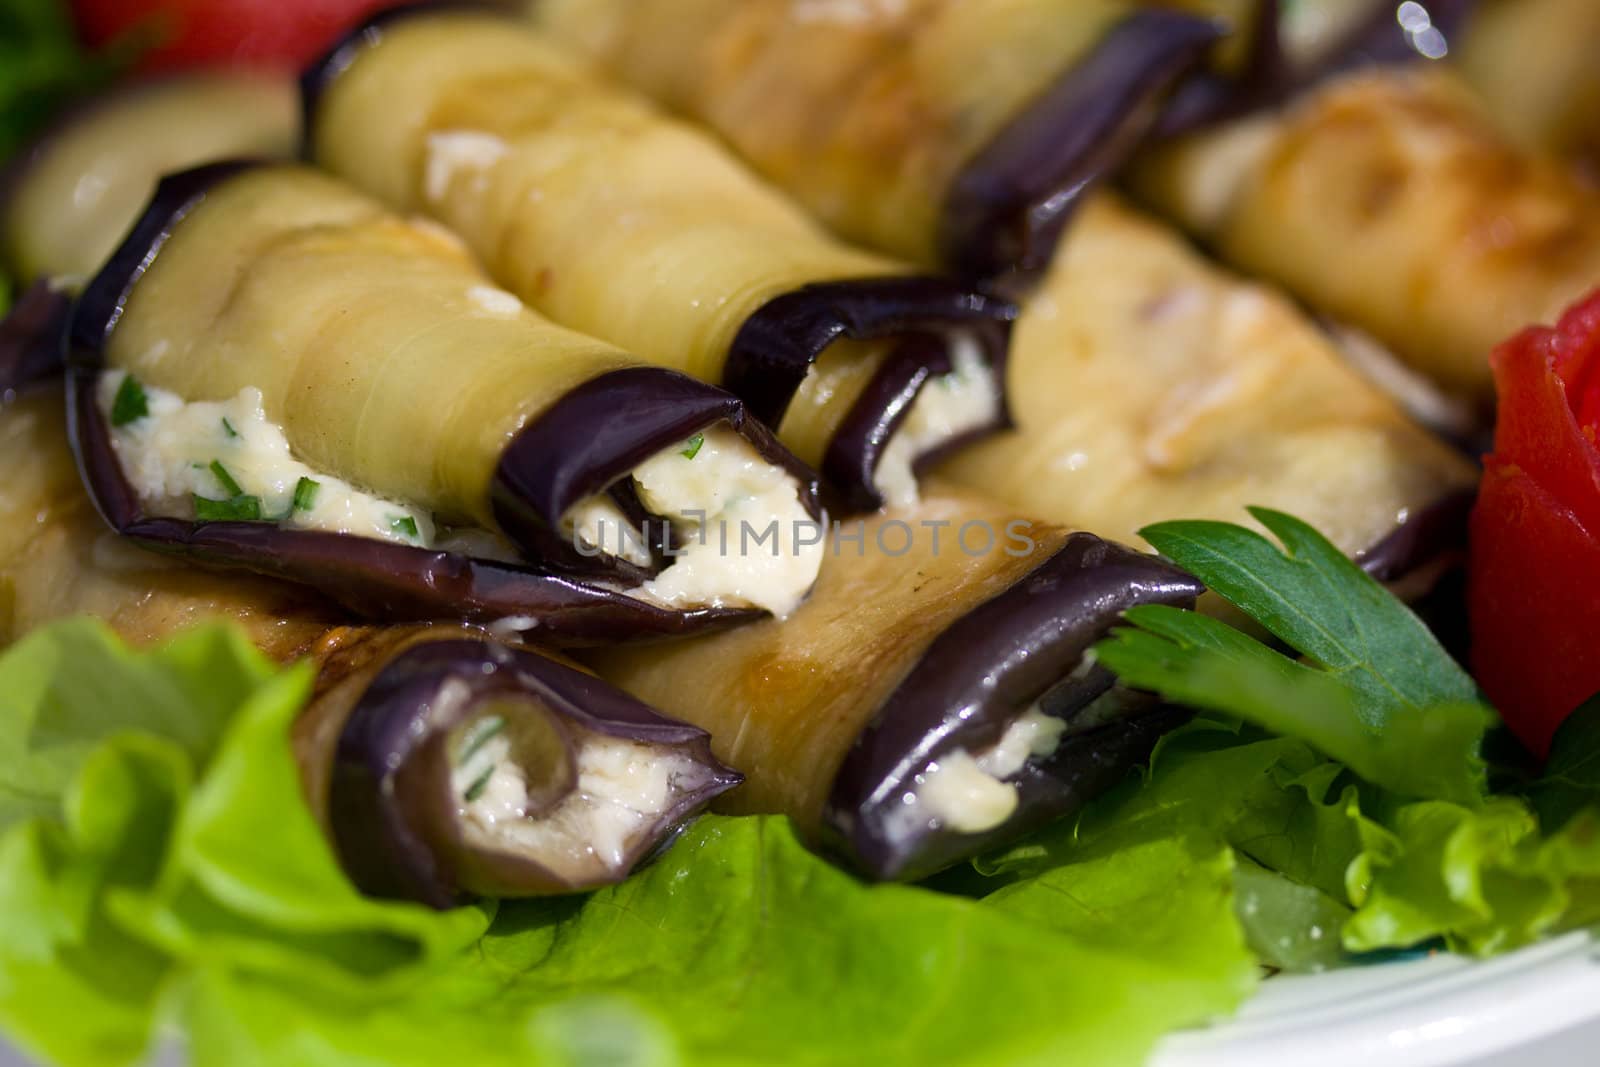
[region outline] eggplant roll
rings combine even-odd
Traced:
[[[1319,312],[1364,330],[1450,393],[1484,405],[1493,394],[1488,352],[1529,322],[1548,321],[1600,280],[1600,195],[1583,185],[1569,167],[1523,152],[1500,135],[1464,86],[1444,67],[1418,65],[1347,73],[1282,109],[1176,143],[1154,154],[1135,174],[1135,187],[1144,198],[1211,244],[1232,265],[1281,283]]]
[[[599,622],[597,637],[635,636],[629,626],[667,633],[763,610],[787,615],[813,583],[823,553],[813,477],[731,395],[549,323],[483,278],[460,243],[431,223],[404,220],[337,180],[299,166],[214,165],[164,179],[147,213],[78,303],[72,330],[71,407],[86,477],[112,526],[150,545],[330,587],[348,580],[350,605],[382,619],[528,616],[542,624]]]
[[[1083,533],[1021,519],[1009,509],[972,495],[937,491],[913,506],[837,526],[816,592],[791,619],[781,625],[764,622],[704,639],[590,654],[601,676],[640,698],[711,731],[713,752],[746,772],[747,785],[729,798],[730,811],[783,813],[849,865],[875,879],[916,879],[1066,814],[1119,781],[1182,716],[1121,688],[1084,653],[1132,606],[1148,603],[1191,605],[1202,587],[1165,562]]]
[[[1463,494],[1477,482],[1473,464],[1404,416],[1393,401],[1347,365],[1331,340],[1280,296],[1218,270],[1170,230],[1108,197],[1090,202],[1019,320],[1010,367],[1020,429],[951,458],[937,472],[1051,520],[1070,519],[1109,538],[1137,545],[1141,526],[1177,517],[1249,522],[1246,506],[1268,505],[1303,517],[1389,582],[1411,576],[1422,582],[1465,532]]]
[[[709,135],[660,114],[642,98],[598,81],[523,24],[489,14],[432,10],[383,15],[306,76],[311,152],[317,162],[404,211],[428,214],[462,236],[494,278],[550,319],[735,392],[804,461],[821,470],[844,510],[867,510],[916,498],[915,468],[941,452],[1006,425],[1002,366],[1012,305],[842,244],[752,174]]]
[[[0,501],[0,645],[52,620],[83,614],[98,616],[133,643],[157,642],[201,621],[225,619],[239,626],[267,655],[284,662],[309,656],[320,668],[315,697],[296,725],[295,745],[308,795],[353,879],[364,891],[448,906],[464,896],[519,896],[582,890],[617,881],[674,835],[687,818],[740,779],[711,755],[704,731],[668,719],[562,660],[501,644],[482,631],[452,626],[347,627],[330,606],[297,587],[251,578],[223,577],[131,549],[103,528],[78,480],[67,441],[59,389],[34,392],[0,411],[0,453],[9,477]]]
[[[298,106],[292,80],[245,72],[185,74],[125,88],[69,111],[14,162],[0,181],[0,266],[23,290],[15,309],[0,325],[0,394],[59,370],[60,339],[71,295],[100,269],[133,224],[163,173],[218,159],[246,156],[291,157],[299,135]]]
[[[1043,268],[1081,193],[1122,163],[1155,124],[1173,87],[1204,63],[1224,32],[1216,20],[1181,9],[1212,4],[1146,5],[1115,0],[1017,0],[1000,4],[952,0],[833,4],[785,0],[533,0],[535,22],[668,106],[708,123],[763,172],[841,234],[913,262],[946,267],[966,276],[994,278]]]
[[[1528,147],[1575,159],[1589,168],[1592,177],[1600,178],[1600,66],[1594,59],[1600,52],[1600,5],[1590,0],[1487,0],[1480,5],[1455,55],[1464,75],[1506,134]]]

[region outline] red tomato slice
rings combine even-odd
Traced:
[[[397,5],[396,0],[72,0],[71,6],[80,32],[91,46],[100,46],[123,38],[153,45],[139,60],[139,70],[154,71],[223,64],[298,70],[330,46],[337,36],[374,11]]]

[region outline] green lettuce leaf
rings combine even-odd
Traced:
[[[1353,812],[1365,847],[1349,871],[1348,896],[1357,909],[1344,928],[1345,946],[1355,951],[1408,946],[1441,937],[1456,951],[1484,955],[1519,947],[1547,934],[1600,920],[1600,816],[1589,810],[1549,837],[1540,834],[1536,815],[1522,800],[1498,797],[1477,810],[1435,801],[1404,805],[1381,821]]]
[[[908,887],[868,887],[804,849],[782,818],[704,818],[658,861],[623,884],[582,898],[523,902],[448,913],[361,898],[343,878],[304,801],[288,735],[310,685],[308,669],[277,671],[228,631],[205,631],[151,652],[129,652],[94,624],[47,630],[0,658],[0,678],[9,681],[0,778],[20,797],[0,846],[0,1027],[34,1054],[74,1067],[133,1063],[176,1025],[197,1064],[716,1063],[1049,1063],[1077,1055],[1099,1064],[1139,1064],[1167,1030],[1230,1012],[1251,989],[1256,968],[1233,917],[1231,852],[1216,842],[1161,840],[1015,881],[990,901]],[[1062,894],[1093,903],[1087,911],[1055,908]]]
[[[216,959],[244,971],[291,976],[307,995],[319,985],[375,997],[386,985],[458,955],[480,937],[488,918],[479,908],[439,914],[416,906],[367,900],[348,885],[305,802],[288,730],[309,693],[309,668],[280,672],[230,629],[199,630],[152,652],[131,652],[95,623],[73,623],[43,630],[0,657],[0,787],[6,823],[0,849],[0,1026],[30,1049],[59,1063],[93,1065],[131,1062],[157,1024],[165,986],[188,966]]]
[[[422,983],[402,1000],[379,1005],[344,1004],[306,1020],[307,1030],[288,1036],[270,1022],[289,993],[281,984],[250,991],[212,977],[203,991],[207,1040],[196,1045],[198,1063],[281,1062],[338,1064],[358,1052],[392,1064],[437,1063],[442,1054],[461,1062],[594,1062],[571,1051],[603,1042],[616,1062],[722,1064],[930,1063],[1013,1064],[1079,1062],[1138,1065],[1167,1030],[1232,1010],[1253,986],[1254,964],[1232,925],[1224,856],[1130,856],[1073,885],[1096,884],[1113,912],[1162,921],[1170,947],[1138,923],[1057,922],[1025,886],[995,905],[910,887],[864,885],[802,848],[784,819],[706,817],[657,863],[627,882],[583,900],[507,904],[476,951]],[[1200,893],[1154,877],[1195,873]]]

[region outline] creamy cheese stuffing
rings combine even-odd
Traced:
[[[927,383],[912,402],[909,411],[883,449],[874,472],[874,484],[889,506],[907,506],[918,501],[918,485],[913,466],[921,455],[957,437],[996,424],[1001,408],[1000,388],[975,336],[965,332],[952,334],[948,340],[953,370]]]
[[[512,758],[510,741],[503,732],[480,745],[452,771],[451,785],[466,840],[477,847],[523,853],[576,879],[600,865],[606,872],[621,872],[642,835],[649,832],[688,793],[705,787],[709,771],[691,758],[633,741],[590,732],[581,739],[576,757],[576,780],[572,790],[544,814],[530,814],[530,788],[523,768]]]
[[[1048,757],[1058,749],[1067,725],[1063,719],[1047,715],[1036,704],[1012,722],[995,745],[975,753],[960,749],[944,755],[915,777],[915,785],[902,796],[902,805],[894,811],[889,823],[890,836],[901,839],[941,827],[964,833],[980,833],[1002,825],[1015,812],[1020,800],[1017,787],[1009,781],[1032,759]]]
[[[824,554],[822,526],[810,516],[800,498],[800,488],[791,473],[765,460],[745,439],[728,427],[716,426],[696,435],[689,443],[660,451],[632,471],[633,486],[646,511],[672,522],[676,545],[659,574],[630,593],[667,606],[755,606],[782,618],[794,612],[816,580]],[[579,502],[563,518],[563,524],[586,551],[599,547],[642,565],[651,562],[646,538],[607,497],[596,495]]]
[[[376,496],[296,461],[282,428],[267,419],[259,389],[246,388],[225,402],[187,402],[172,392],[144,385],[147,414],[111,428],[111,442],[128,480],[150,513],[187,518],[196,515],[196,499],[225,503],[243,495],[259,500],[259,517],[292,528],[337,532],[414,545],[433,546],[436,528],[427,511]],[[108,420],[127,375],[122,371],[106,371],[99,382],[97,399]]]

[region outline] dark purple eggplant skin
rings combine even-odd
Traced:
[[[68,375],[69,430],[80,473],[92,500],[109,526],[143,548],[219,569],[242,570],[312,587],[360,617],[386,622],[460,620],[488,623],[514,616],[532,620],[527,639],[560,648],[679,636],[721,628],[757,617],[761,613],[745,609],[672,610],[543,570],[362,537],[319,531],[286,529],[269,522],[201,522],[145,516],[113,449],[106,421],[95,400],[95,373],[75,367]]]
[[[1124,19],[1086,56],[1041,93],[956,175],[945,194],[939,239],[942,262],[962,277],[986,280],[1009,291],[1044,270],[1077,205],[1097,186],[1112,175],[1136,152],[1160,118],[1162,100],[1201,64],[1224,34],[1212,20],[1170,10],[1143,10]]]
[[[1363,67],[1397,65],[1426,58],[1416,48],[1412,35],[1401,26],[1397,18],[1398,3],[1392,0],[1373,3],[1373,12],[1367,20],[1334,46],[1315,64],[1303,71],[1294,72],[1290,91],[1302,90],[1345,72]],[[1464,28],[1477,5],[1477,0],[1424,0],[1423,6],[1429,14],[1431,25],[1442,33],[1447,41]]]
[[[1128,608],[1148,603],[1191,608],[1205,587],[1169,562],[1078,532],[1047,560],[1010,588],[964,616],[937,638],[881,707],[847,755],[830,790],[822,817],[824,846],[867,877],[877,880],[916,880],[984,849],[1002,844],[1073,811],[1121,780],[1186,713],[1163,707],[1139,708],[1107,724],[1066,736],[1054,757],[1032,762],[1017,780],[1021,800],[1017,812],[999,828],[976,835],[940,830],[897,844],[886,831],[886,819],[927,763],[955,749],[980,750],[997,742],[1011,722],[1036,701],[1066,720],[1114,688],[1108,673],[1094,670],[1080,683],[1064,682],[1095,642],[1108,634]],[[1146,702],[1136,694],[1126,694],[1135,706]]]
[[[1287,100],[1345,72],[1364,67],[1398,65],[1423,58],[1397,18],[1398,3],[1393,0],[1369,0],[1372,14],[1313,63],[1298,68],[1289,62],[1282,44],[1282,14],[1278,0],[1261,0],[1252,32],[1253,50],[1243,69],[1231,78],[1214,73],[1201,73],[1187,81],[1172,98],[1157,129],[1158,138],[1181,135],[1282,105]],[[1450,39],[1466,26],[1479,0],[1428,0],[1424,5],[1434,26]]]
[[[603,492],[650,456],[686,441],[694,434],[720,422],[740,434],[763,459],[786,470],[795,479],[802,504],[814,520],[822,517],[816,475],[783,447],[764,424],[749,416],[744,404],[728,392],[664,367],[633,367],[603,374],[574,388],[536,417],[513,439],[497,465],[491,489],[495,519],[504,531],[552,569],[577,575],[638,582],[651,572],[612,557],[586,558],[560,528],[560,516],[588,495]]]
[[[595,887],[569,884],[535,859],[500,853],[486,854],[456,839],[444,840],[432,827],[453,822],[454,797],[430,778],[406,775],[407,763],[468,716],[478,700],[511,693],[531,694],[561,719],[583,729],[681,752],[708,770],[708,782],[659,818],[656,829],[625,867],[640,863],[710,800],[740,783],[743,777],[712,756],[709,735],[697,728],[666,718],[599,679],[541,655],[492,642],[455,639],[417,644],[380,670],[353,709],[342,730],[333,767],[328,805],[337,852],[352,880],[367,894],[414,900],[443,910],[476,896],[512,897],[578,891]],[[458,719],[440,723],[434,709],[441,689],[446,685],[470,687],[471,698],[460,705]]]
[[[39,279],[23,292],[0,323],[0,403],[5,403],[28,386],[55,378],[61,373],[65,338],[72,299],[67,294],[55,290],[47,279]]]
[[[518,615],[535,619],[534,639],[546,644],[582,645],[681,635],[746,621],[761,613],[744,609],[666,609],[538,567],[514,565],[348,535],[285,529],[270,523],[191,521],[145,516],[112,448],[109,429],[95,401],[95,384],[102,369],[104,346],[132,289],[176,223],[191,211],[214,185],[256,164],[235,161],[204,166],[163,179],[148,209],[102,271],[89,284],[74,309],[68,331],[67,378],[69,427],[80,471],[97,508],[110,526],[145,547],[221,568],[240,569],[313,586],[361,616],[382,621],[445,619],[487,621]],[[731,397],[718,393],[723,402],[738,407]]]
[[[1356,561],[1370,576],[1383,583],[1399,582],[1411,574],[1453,557],[1464,558],[1468,545],[1469,518],[1476,496],[1474,491],[1464,490],[1444,497],[1421,509],[1393,530],[1388,536],[1356,557]]]
[[[1013,303],[937,278],[910,276],[816,283],[771,299],[748,318],[734,338],[724,370],[723,386],[742,398],[754,416],[771,426],[778,426],[817,357],[839,339],[866,341],[899,338],[899,344],[848,412],[827,449],[822,469],[831,511],[846,515],[877,511],[885,502],[875,486],[875,471],[883,449],[901,423],[918,393],[935,377],[951,370],[950,355],[938,330],[968,330],[974,334],[1001,391],[1002,406],[995,422],[963,437],[963,443],[1012,427],[1012,419],[1005,401],[1005,375],[1011,332],[1019,310]]]
[[[1173,137],[1245,114],[1278,96],[1287,79],[1282,37],[1280,0],[1257,0],[1249,29],[1251,45],[1239,70],[1227,75],[1215,70],[1198,70],[1178,87],[1167,103],[1153,134],[1153,139]]]

